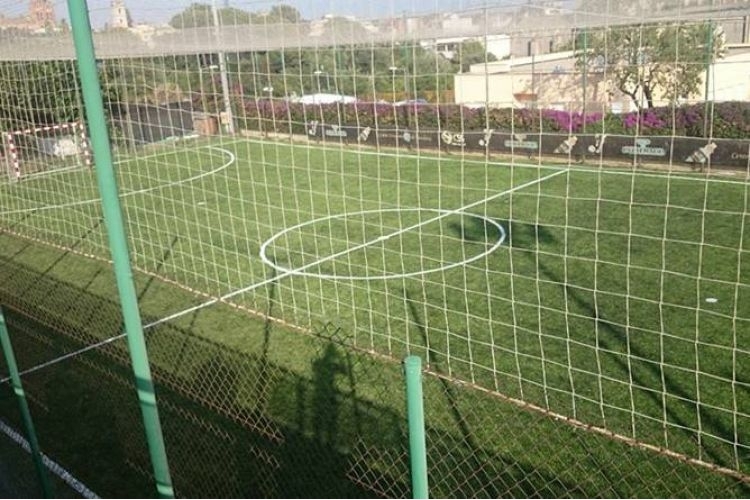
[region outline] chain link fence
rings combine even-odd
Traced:
[[[273,350],[248,353],[211,340],[209,333],[163,324],[147,336],[158,394],[171,471],[178,497],[410,497],[408,451],[403,382],[399,361],[354,350],[339,329],[325,323],[309,335],[292,334],[267,320],[267,335],[288,340],[286,348],[307,354],[289,359],[288,352]],[[619,497],[746,496],[749,490],[744,482],[584,430],[443,375],[438,355],[423,377],[430,490],[434,497]],[[152,477],[124,341],[119,339],[23,377],[44,452],[99,496],[146,497],[153,495]],[[117,317],[117,303],[51,276],[24,270],[16,260],[2,260],[2,298],[21,370],[89,345],[102,323],[92,320],[87,327],[63,326],[71,302],[54,299],[75,296],[78,310],[96,311],[96,317]],[[2,487],[18,496],[39,495],[29,456],[4,438],[0,443],[8,452],[1,464],[12,471],[13,482]],[[11,303],[22,292],[28,298],[39,292],[48,298],[46,314]],[[13,400],[6,392],[1,411],[11,427],[20,428]],[[75,494],[68,485],[57,485],[56,495]]]

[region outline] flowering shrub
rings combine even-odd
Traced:
[[[578,112],[573,112],[554,110],[543,110],[541,114],[543,122],[543,129],[556,132],[566,132],[577,133],[582,131],[584,124],[589,125],[601,122],[603,117],[602,113],[595,113],[585,114]]]
[[[570,133],[581,133],[585,124],[587,133],[602,133],[622,135],[671,135],[691,137],[704,137],[704,125],[709,124],[711,136],[718,138],[747,138],[750,134],[750,103],[742,102],[708,103],[709,120],[705,120],[706,104],[699,104],[676,107],[663,107],[621,114],[586,113],[552,110],[502,108],[498,109],[471,108],[453,104],[420,104],[397,106],[387,103],[364,102],[305,105],[278,99],[253,99],[235,98],[233,105],[237,112],[237,117],[245,128],[277,132],[304,131],[304,124],[314,120],[326,124],[384,128],[403,127],[460,131],[478,131],[488,127],[498,131]]]
[[[625,113],[620,116],[622,122],[623,132],[628,135],[633,135],[637,134],[642,135],[668,135],[672,132],[671,117],[666,116],[666,112],[672,111],[666,108],[657,108],[635,112]]]
[[[709,106],[709,121],[711,128],[711,133],[714,137],[735,138],[746,138],[750,137],[750,103],[746,102],[726,102],[724,103],[718,103],[713,106]]]
[[[674,119],[675,131],[677,135],[690,136],[703,136],[704,118],[704,105],[698,106],[693,105],[675,109],[675,115]]]

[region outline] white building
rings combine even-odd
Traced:
[[[124,3],[124,0],[113,0],[111,4],[111,18],[109,27],[112,29],[127,29],[132,27],[132,21],[129,12]]]
[[[709,74],[708,99],[714,101],[750,101],[750,46],[731,51],[726,57],[711,65]],[[701,90],[705,85],[705,71],[702,77]]]
[[[460,37],[438,38],[420,41],[420,46],[426,49],[434,50],[447,59],[452,60],[457,57],[459,46],[463,43],[469,41],[476,41],[482,43],[485,47],[487,52],[492,54],[498,59],[502,59],[511,55],[511,38],[507,35],[502,34],[500,35],[490,35],[478,37]]]
[[[508,60],[470,65],[470,71],[454,75],[455,102],[459,104],[496,107],[525,107],[532,106],[554,109],[581,111],[585,105],[588,112],[601,111],[627,112],[636,109],[632,99],[620,91],[613,82],[608,81],[606,73],[594,71],[587,73],[586,77],[576,68],[574,51],[567,51],[528,57],[513,58]],[[729,51],[726,57],[712,64],[709,69],[709,94],[705,95],[705,71],[697,91],[684,101],[699,102],[707,99],[713,101],[750,101],[750,47],[738,47]],[[654,96],[656,106],[668,104],[657,89]]]

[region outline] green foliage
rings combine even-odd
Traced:
[[[300,12],[295,8],[289,5],[281,4],[272,7],[269,12],[265,17],[265,21],[269,23],[298,23],[302,18]],[[261,19],[260,15],[254,16],[256,23]]]
[[[391,46],[359,47],[352,46],[344,48],[303,49],[298,51],[274,51],[239,54],[236,61],[230,61],[229,72],[231,81],[234,74],[243,74],[243,79],[237,81],[246,96],[268,97],[268,93],[262,90],[270,87],[274,88],[273,96],[280,97],[325,92],[357,96],[363,99],[371,98],[378,93],[398,93],[414,98],[427,91],[440,91],[452,88],[455,68],[449,61],[422,47],[411,47],[407,50]]]
[[[465,41],[459,45],[455,60],[460,67],[460,71],[464,72],[468,71],[471,65],[480,63],[497,61],[497,57],[493,54],[486,51],[485,47],[480,41]]]
[[[690,24],[685,23],[641,26],[620,26],[578,34],[576,41],[578,67],[591,72],[606,72],[615,87],[630,97],[640,110],[644,100],[648,108],[653,108],[655,99],[661,97],[673,102],[696,93],[699,89],[702,74],[710,63],[724,56],[724,34],[711,23]]]
[[[5,75],[0,81],[0,126],[4,129],[15,129],[33,126],[58,123],[77,120],[82,116],[82,105],[79,93],[80,86],[75,65],[70,61],[12,62],[0,62],[0,74]]]
[[[185,10],[173,16],[169,23],[174,28],[179,29],[210,26],[214,25],[212,9],[211,5],[202,3],[193,3]],[[246,11],[240,9],[228,7],[218,9],[218,14],[219,20],[222,25],[234,25],[249,24],[251,21],[251,14]]]
[[[750,103],[742,102],[711,103],[708,109],[710,120],[705,120],[706,105],[702,104],[675,107],[667,106],[627,113],[613,114],[568,112],[552,110],[505,108],[470,108],[455,104],[407,106],[394,106],[388,103],[361,102],[348,104],[305,105],[284,101],[264,99],[241,99],[235,101],[235,114],[244,128],[285,133],[291,131],[304,134],[304,122],[316,120],[329,124],[367,127],[419,127],[424,130],[481,131],[487,127],[499,132],[536,133],[581,133],[584,121],[588,126],[588,132],[627,136],[713,137],[719,139],[744,139],[750,135]]]
[[[301,14],[296,8],[283,4],[273,6],[268,12],[260,12],[252,13],[242,9],[231,7],[222,7],[217,10],[220,25],[238,25],[272,23],[295,23],[301,21]],[[178,29],[213,26],[214,22],[211,4],[201,3],[193,3],[188,8],[172,17],[169,23],[172,27]]]

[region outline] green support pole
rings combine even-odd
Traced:
[[[104,217],[115,274],[129,349],[146,436],[157,488],[158,495],[163,498],[173,498],[174,494],[168,464],[156,398],[133,278],[126,235],[118,193],[118,188],[113,166],[109,135],[106,122],[98,74],[87,4],[87,0],[67,0],[88,124]]]
[[[25,395],[11,342],[2,309],[0,307],[0,342],[9,372],[12,387],[17,398],[23,423],[29,444],[34,465],[39,478],[43,494],[45,498],[54,498],[54,493],[43,460],[41,451],[28,404]]]
[[[429,499],[428,491],[425,428],[423,402],[421,359],[417,356],[408,356],[404,361],[406,380],[407,412],[409,436],[412,490],[412,499]]]

